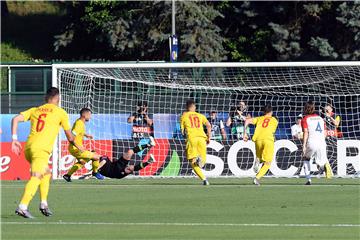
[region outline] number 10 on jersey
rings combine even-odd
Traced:
[[[189,117],[191,125],[191,128],[200,128],[200,120],[198,116],[194,116],[190,115]]]

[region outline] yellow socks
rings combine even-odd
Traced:
[[[34,196],[35,195],[39,185],[40,185],[41,180],[39,178],[32,176],[28,182],[25,187],[25,190],[22,198],[20,202],[20,205],[25,206],[27,207]]]
[[[71,176],[73,173],[82,168],[83,165],[82,164],[77,162],[77,163],[73,165],[71,169],[69,170],[67,174]]]
[[[206,178],[201,169],[196,163],[191,163],[191,165],[193,169],[196,174],[201,180],[205,180]]]
[[[92,171],[93,173],[97,173],[98,171],[99,165],[99,161],[97,161],[93,160],[92,163]]]
[[[333,175],[333,173],[331,167],[329,163],[326,163],[325,166],[325,174],[326,178],[331,179]]]
[[[256,176],[257,179],[259,179],[263,177],[267,172],[269,169],[271,165],[271,162],[264,162],[263,166],[260,169]]]
[[[40,182],[40,197],[42,203],[47,202],[47,200],[49,189],[51,174],[47,174],[45,175],[44,175]]]

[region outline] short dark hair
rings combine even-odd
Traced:
[[[147,107],[148,105],[147,101],[139,101],[137,105],[138,107],[142,107],[143,106]]]
[[[263,108],[263,113],[266,114],[270,113],[272,110],[272,106],[270,104],[266,104]]]
[[[84,113],[88,112],[92,113],[91,109],[84,107],[86,108],[82,108],[80,111],[80,115],[81,117]]]
[[[45,101],[47,102],[54,97],[58,95],[59,95],[59,89],[55,87],[50,87],[47,91],[45,97]]]
[[[315,103],[313,101],[310,101],[306,102],[306,103],[304,107],[304,114],[306,115],[313,114],[315,111]]]
[[[324,106],[326,107],[330,107],[332,110],[333,112],[335,110],[332,104],[328,103]]]
[[[188,99],[186,103],[186,109],[188,109],[193,105],[195,105],[195,101],[192,99]]]

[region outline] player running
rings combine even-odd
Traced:
[[[119,160],[111,160],[105,156],[100,158],[100,163],[99,172],[103,175],[110,178],[115,178],[119,179],[123,178],[127,176],[135,171],[138,171],[144,168],[150,164],[155,162],[154,156],[150,153],[150,159],[146,162],[142,162],[138,164],[134,165],[128,165],[129,162],[134,154],[149,148],[155,146],[155,142],[153,138],[154,137],[150,137],[150,144],[139,145],[129,150],[125,153],[122,156]]]
[[[51,172],[48,166],[48,161],[53,148],[54,143],[61,127],[62,127],[69,142],[73,144],[80,150],[84,150],[74,142],[74,138],[70,130],[69,118],[67,112],[58,106],[59,102],[59,90],[53,87],[48,89],[45,98],[47,103],[38,107],[31,108],[14,117],[11,124],[12,132],[12,151],[19,156],[22,149],[20,142],[17,139],[17,133],[18,123],[30,120],[31,128],[25,147],[25,156],[31,165],[31,177],[25,187],[25,190],[19,205],[15,212],[16,214],[25,218],[33,218],[33,217],[28,210],[28,205],[36,193],[39,186],[40,186],[40,196],[41,202],[39,208],[40,212],[46,216],[51,216],[53,213],[49,210],[47,199],[50,184]]]
[[[92,175],[101,180],[105,178],[98,172],[99,164],[99,160],[101,156],[95,152],[90,151],[86,150],[87,151],[81,151],[72,144],[69,144],[68,149],[72,156],[73,156],[77,159],[77,163],[75,163],[67,173],[63,177],[67,182],[71,182],[71,178],[72,174],[83,167],[88,161],[92,160]],[[83,146],[83,138],[85,137],[89,139],[93,139],[93,135],[86,134],[85,122],[87,122],[91,119],[92,111],[88,108],[82,108],[80,112],[80,118],[76,120],[72,128],[72,132],[75,136],[75,141],[79,146]]]
[[[205,116],[196,112],[195,113],[196,107],[194,100],[188,100],[186,103],[186,107],[187,111],[183,113],[180,123],[181,127],[181,131],[184,136],[186,133],[186,153],[188,161],[190,161],[192,167],[197,176],[203,181],[203,185],[210,185],[206,178],[201,169],[205,165],[206,161],[206,155],[207,145],[210,141],[211,135],[211,126],[209,122]],[[205,134],[204,129],[204,125],[206,125],[207,135]]]
[[[305,104],[304,108],[304,112],[305,116],[302,121],[302,127],[304,132],[303,145],[304,168],[305,174],[307,180],[306,185],[311,185],[311,176],[310,161],[314,161],[317,165],[320,172],[323,172],[325,169],[325,174],[326,178],[331,178],[333,174],[332,170],[327,157],[326,144],[325,137],[326,139],[325,125],[325,121],[319,115],[315,114],[315,105],[311,100]]]
[[[256,176],[253,182],[256,185],[260,185],[259,180],[266,174],[270,167],[273,159],[274,153],[274,143],[275,139],[274,135],[278,125],[278,121],[273,115],[272,107],[268,103],[263,110],[264,115],[259,117],[247,119],[245,122],[244,130],[247,128],[249,124],[253,124],[256,126],[254,135],[252,139],[254,141],[256,149],[256,160],[254,164],[254,171],[257,172]],[[249,138],[245,130],[244,132],[244,139],[246,142]],[[260,163],[264,163],[263,164],[259,171],[258,170]]]

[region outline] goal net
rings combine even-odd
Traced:
[[[255,144],[250,141],[246,142],[242,140],[243,118],[261,116],[264,104],[271,104],[279,123],[275,136],[275,155],[268,176],[281,177],[303,176],[303,163],[301,155],[301,133],[293,135],[291,129],[296,123],[306,101],[313,100],[316,105],[317,112],[326,119],[327,129],[327,154],[335,176],[356,176],[360,169],[360,62],[328,63],[174,63],[84,64],[54,64],[53,71],[54,82],[61,90],[61,105],[71,116],[71,124],[78,118],[80,109],[86,106],[93,111],[92,119],[86,124],[87,132],[94,136],[94,140],[85,140],[85,147],[112,158],[118,158],[128,149],[148,141],[148,136],[153,135],[156,140],[157,145],[149,151],[136,154],[132,162],[146,161],[152,153],[157,161],[134,175],[137,176],[153,176],[174,177],[195,176],[186,158],[186,144],[180,131],[179,120],[188,99],[195,100],[198,112],[208,116],[217,116],[212,120],[213,138],[207,149],[207,163],[204,167],[205,175],[214,177],[227,176],[245,177],[254,176]],[[59,147],[54,155],[54,175],[60,177],[68,170],[74,160],[67,150],[68,144],[63,134],[59,140]],[[80,176],[92,171],[89,162],[84,170],[75,173]],[[315,164],[312,164],[312,174],[319,175]],[[255,128],[251,127],[245,130],[253,135]],[[338,126],[332,119],[340,121]]]

